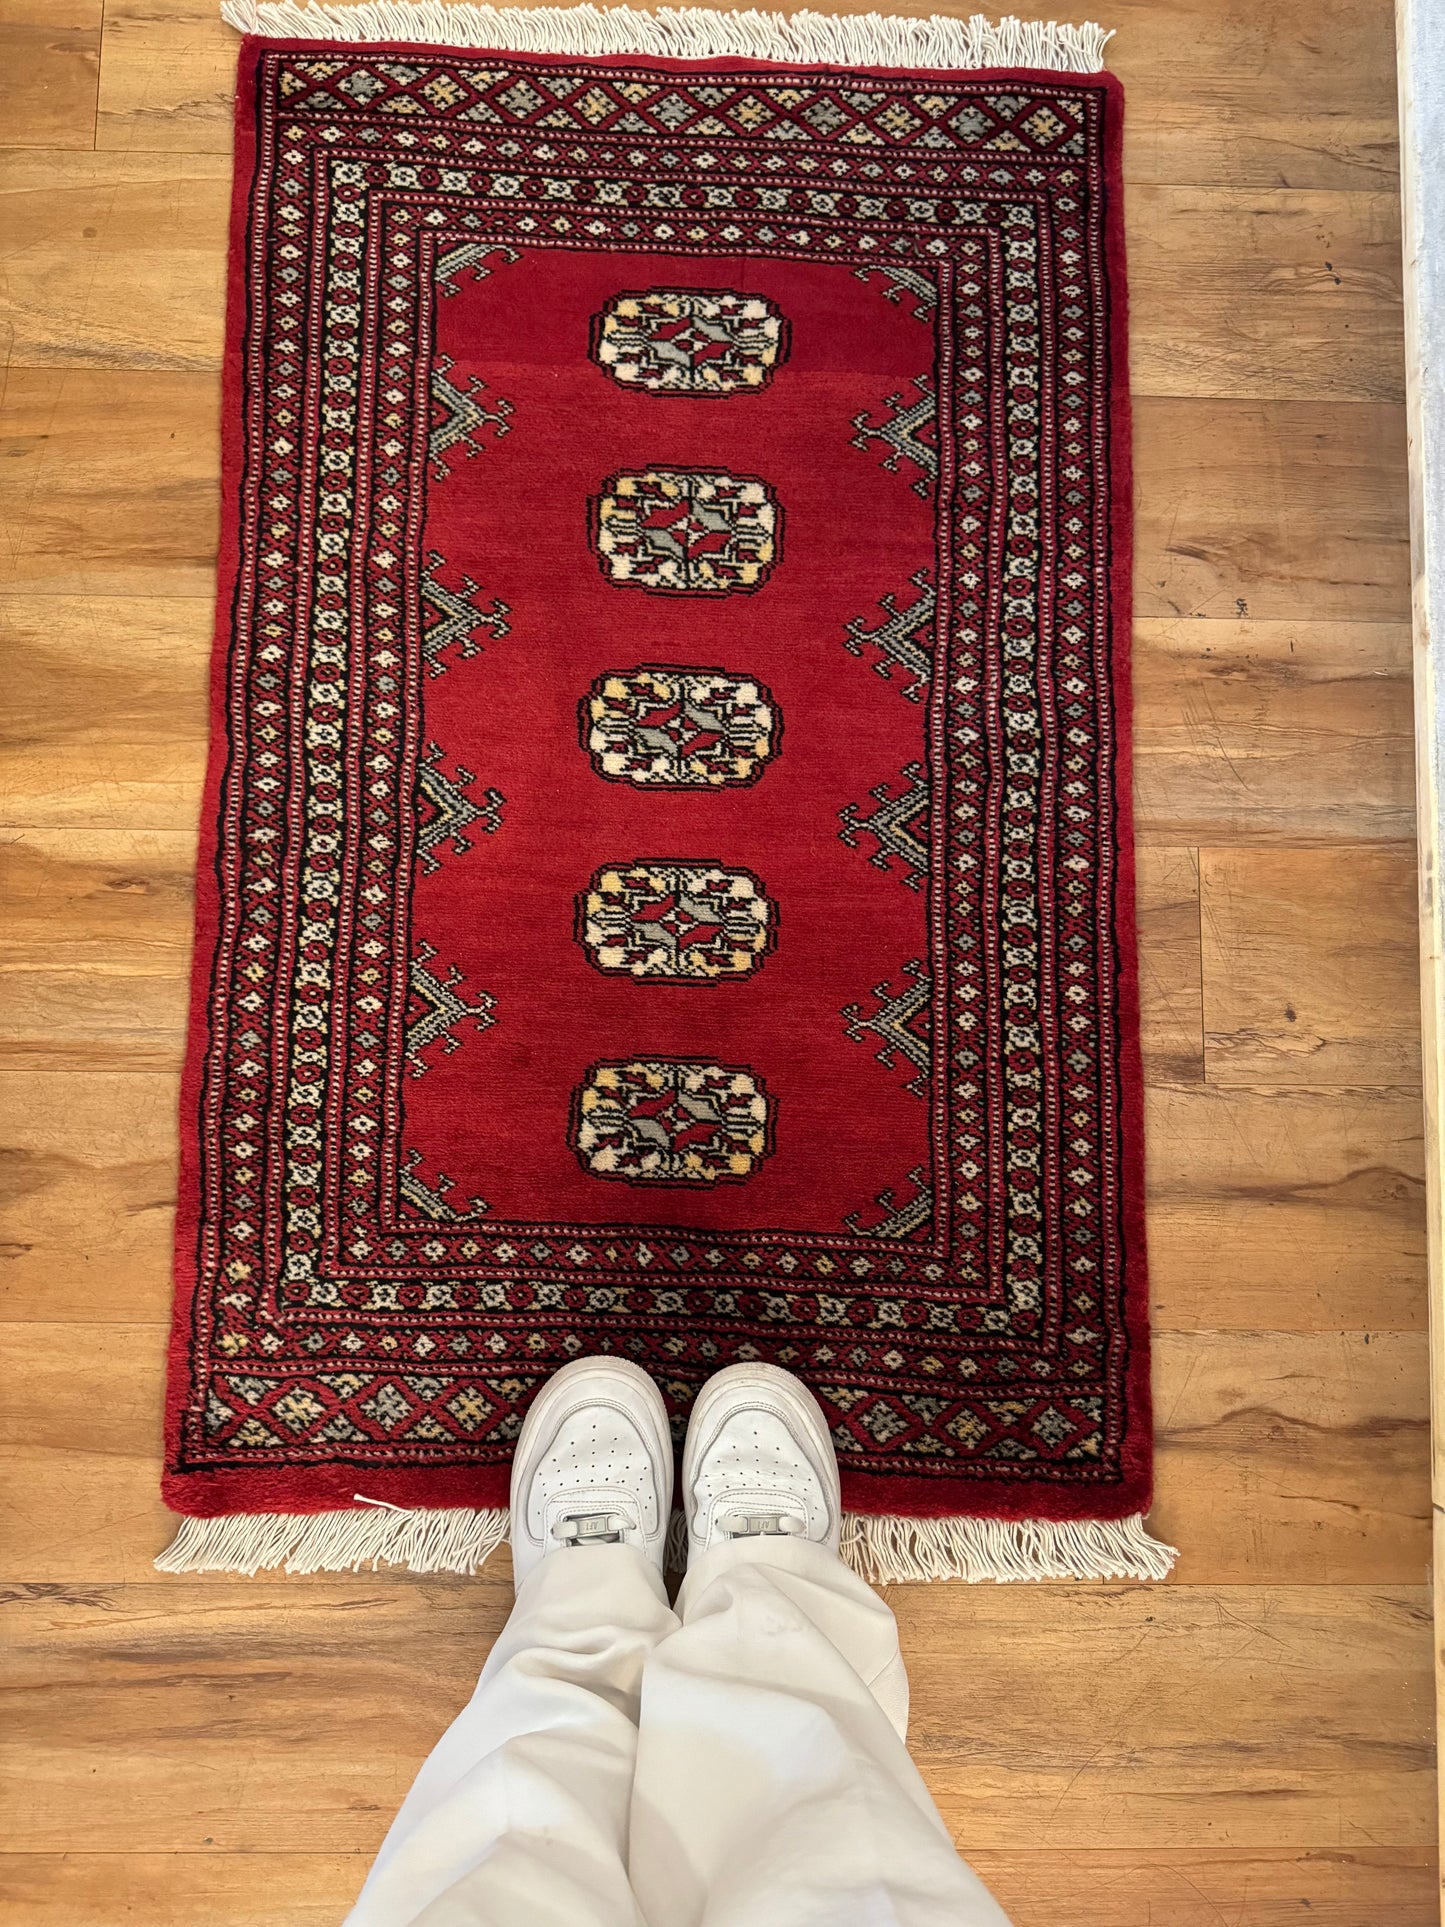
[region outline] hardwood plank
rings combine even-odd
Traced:
[[[1143,841],[1181,842],[1403,840],[1414,836],[1411,634],[1404,624],[1146,619],[1135,624],[1133,652],[1136,825]]]
[[[1200,852],[1206,1075],[1212,1084],[1419,1085],[1419,1002],[1414,853],[1409,845],[1301,849],[1208,849]]]
[[[195,1853],[0,1853],[0,1901],[9,1927],[115,1927],[118,1920],[144,1921],[147,1927],[335,1927],[354,1901],[368,1866],[362,1854],[223,1852],[203,1848]]]
[[[159,1486],[166,1330],[162,1325],[116,1324],[103,1325],[12,1325],[0,1329],[0,1353],[14,1371],[38,1374],[29,1389],[12,1378],[0,1429],[8,1464],[0,1467],[0,1488],[8,1500],[0,1524],[0,1573],[36,1580],[88,1583],[159,1580],[151,1562],[173,1535],[175,1520],[161,1502]],[[32,1435],[22,1444],[22,1427]]]
[[[9,829],[0,834],[0,897],[8,911],[0,935],[0,971],[38,970],[174,977],[184,974],[190,945],[195,837],[183,831],[67,828]]]
[[[1140,1848],[1272,1848],[1283,1831],[1298,1849],[1425,1848],[1432,1837],[1429,1618],[1423,1588],[899,1587],[891,1595],[914,1677],[931,1683],[913,1709],[913,1751],[962,1850],[1094,1848],[1104,1827]],[[13,1587],[1,1611],[9,1685],[1,1770],[11,1850],[63,1851],[83,1805],[90,1852],[372,1852],[426,1750],[462,1703],[511,1601],[501,1568],[477,1581],[350,1577],[260,1589],[250,1583]]]
[[[100,63],[102,0],[0,0],[0,147],[33,146],[55,149],[89,149],[94,143]]]
[[[1106,57],[1127,88],[1126,172],[1131,182],[1251,184],[1280,189],[1388,186],[1397,168],[1397,132],[1392,53],[1392,14],[1387,0],[1272,0],[1266,12],[1251,7],[1248,0],[1113,0],[1108,20],[1117,30]],[[1046,1],[1026,11],[1051,18]]]
[[[1131,94],[1125,166],[1132,181],[1329,189],[1389,187],[1396,168],[1396,117],[1389,8],[1382,0],[1276,0],[1266,19],[1246,0],[1116,0],[1109,17],[1118,30],[1108,60]],[[110,0],[106,16],[97,147],[227,153],[237,41],[204,0]],[[1011,9],[1025,18],[1056,18],[1056,0],[1021,0]],[[874,0],[838,0],[835,12],[868,11]],[[928,12],[934,0],[899,0],[902,12]]]
[[[1289,192],[1269,189],[1135,185],[1126,198],[1130,281],[1131,383],[1136,395],[1400,401],[1403,397],[1398,196],[1394,193]]]
[[[0,294],[0,331],[10,337],[10,364],[169,369],[219,369],[221,360],[230,168],[225,158],[22,150],[0,155],[0,217],[6,236],[6,275]]]
[[[7,668],[0,694],[0,812],[13,825],[195,831],[207,746],[208,674],[212,621],[211,599],[167,600],[146,597],[34,596],[0,596],[0,642]]]
[[[1282,620],[1404,621],[1410,609],[1402,411],[1390,404],[1283,401],[1203,401],[1145,398],[1135,407],[1135,613],[1146,618],[1193,616]]]
[[[154,1071],[178,1076],[183,1054],[187,980],[184,975],[84,974],[41,970],[17,970],[5,975],[0,1013],[0,1067],[10,1070],[66,1071],[101,1077],[118,1072]]]
[[[5,992],[0,1012],[0,1065],[13,1069],[172,1069],[180,1062],[188,989],[194,837],[181,832],[82,830],[67,828],[0,833],[0,897],[9,912],[0,935],[0,976]]]
[[[1433,1927],[1438,1915],[1434,1857],[1421,1849],[1232,1850],[1209,1848],[1049,1851],[982,1849],[968,1855],[1017,1927],[1257,1927],[1291,1927],[1305,1915],[1311,1927]],[[114,1927],[118,1917],[143,1919],[149,1927],[335,1927],[354,1898],[368,1864],[364,1854],[220,1853],[208,1849],[190,1854],[71,1853],[0,1855],[0,1894],[9,1927]]]
[[[0,1318],[92,1321],[119,1314],[128,1320],[164,1323],[169,1313],[176,1165],[176,1079],[160,1075],[115,1073],[103,1079],[48,1073],[0,1072]]]
[[[1362,1849],[1303,1852],[1170,1851],[980,1852],[970,1858],[1017,1927],[1193,1927],[1354,1927],[1435,1927],[1439,1920],[1438,1870],[1434,1854],[1426,1851]],[[76,1927],[91,1927],[88,1915]]]
[[[108,0],[95,145],[100,149],[231,154],[232,107],[239,39],[205,0]]]
[[[1422,1123],[1415,1090],[1235,1089],[1158,1086],[1146,1095],[1149,1262],[1153,1327],[1160,1332],[1199,1328],[1361,1330],[1422,1330],[1425,1322],[1425,1239]]]
[[[1182,1582],[1370,1583],[1388,1574],[1392,1584],[1423,1581],[1430,1555],[1426,1344],[1418,1333],[1156,1333],[1154,1348],[1156,1475],[1152,1530],[1182,1551],[1176,1574]]]
[[[1136,852],[1136,877],[1142,1046],[1145,1081],[1203,1082],[1202,992],[1197,854],[1191,849],[1144,848]]]
[[[1156,1528],[1184,1551],[1179,1576],[1191,1583],[1417,1583],[1429,1552],[1424,1340],[1415,1333],[1374,1334],[1209,1332],[1157,1336],[1155,1390],[1158,1448]],[[174,1523],[158,1499],[159,1426],[166,1333],[162,1325],[117,1323],[12,1323],[0,1327],[0,1371],[8,1390],[0,1416],[0,1497],[5,1503],[0,1575],[90,1584],[116,1577],[155,1578],[149,1563],[169,1540]]]
[[[1428,1605],[1425,1590],[1312,1587],[1053,1587],[1031,1611],[1022,1587],[974,1588],[968,1611],[954,1611],[925,1586],[890,1591],[913,1676],[936,1682],[925,1703],[913,1702],[910,1745],[960,1849],[1093,1847],[1107,1834],[1137,1847],[1316,1847],[1331,1850],[1434,1843]],[[1391,1782],[1386,1801],[1373,1798],[1376,1773]]]
[[[0,587],[38,593],[177,596],[213,594],[217,534],[219,383],[215,375],[15,368],[6,377],[0,420]]]

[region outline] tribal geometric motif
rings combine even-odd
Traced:
[[[775,940],[776,913],[759,879],[743,869],[680,862],[643,860],[600,868],[578,901],[578,936],[594,964],[605,973],[630,975],[636,979],[707,983],[750,976]]]
[[[901,992],[894,993],[886,982],[876,985],[872,994],[878,1001],[878,1008],[866,1018],[859,1003],[849,1004],[842,1011],[848,1036],[858,1042],[870,1042],[869,1032],[883,1044],[876,1054],[878,1061],[892,1068],[900,1055],[919,1071],[903,1088],[926,1100],[931,1086],[934,1042],[932,1019],[933,982],[926,966],[921,959],[911,959],[903,968],[909,983]]]
[[[436,976],[428,967],[437,954],[432,946],[422,941],[412,955],[409,974],[409,997],[406,1005],[405,1054],[411,1076],[421,1078],[433,1062],[425,1055],[432,1044],[440,1042],[443,1053],[450,1055],[462,1048],[462,1038],[455,1033],[458,1026],[469,1019],[480,1033],[495,1022],[495,999],[481,991],[476,1002],[468,1002],[457,989],[465,980],[460,965],[451,964],[444,979]]]
[[[662,1059],[595,1064],[577,1093],[573,1121],[575,1147],[585,1170],[593,1176],[637,1183],[706,1185],[740,1182],[750,1177],[772,1149],[772,1107],[762,1080],[745,1067]]]
[[[482,645],[474,639],[482,631],[499,641],[509,633],[507,604],[496,600],[483,609],[473,599],[483,592],[469,576],[463,576],[459,590],[450,590],[439,580],[439,571],[446,566],[442,557],[434,551],[428,554],[420,582],[420,597],[422,626],[421,651],[429,676],[441,676],[447,667],[446,651],[454,645],[460,658],[469,659],[481,653]]]
[[[879,423],[870,422],[868,410],[853,417],[853,447],[866,450],[872,441],[882,441],[891,451],[881,464],[889,472],[899,472],[899,462],[906,459],[918,472],[911,485],[916,493],[928,500],[938,478],[937,427],[937,397],[931,376],[915,376],[913,385],[920,391],[915,399],[906,403],[901,393],[888,396],[884,405],[889,412]]]
[[[881,659],[872,664],[875,673],[894,684],[910,702],[920,702],[931,686],[933,676],[936,593],[928,570],[919,570],[910,579],[910,585],[920,592],[907,608],[899,610],[893,592],[883,594],[878,603],[888,620],[871,630],[863,616],[848,622],[844,648],[863,660],[865,645],[876,651]],[[906,683],[894,681],[894,666],[910,679]]]
[[[468,1210],[460,1212],[448,1202],[448,1194],[455,1189],[455,1181],[444,1174],[439,1174],[434,1185],[429,1186],[419,1172],[424,1157],[419,1148],[412,1148],[398,1171],[398,1187],[401,1200],[422,1215],[438,1223],[459,1224],[486,1213],[488,1207],[486,1201],[478,1196],[467,1200]]]
[[[446,296],[455,296],[463,284],[464,275],[480,281],[494,271],[496,266],[516,262],[520,257],[518,250],[497,244],[488,244],[470,240],[461,242],[438,253],[435,266],[435,282],[440,293]]]
[[[416,860],[423,870],[434,873],[440,867],[439,855],[449,844],[454,854],[461,855],[473,847],[463,831],[475,823],[488,835],[501,826],[504,797],[493,788],[487,788],[479,804],[463,793],[476,781],[474,774],[458,764],[454,777],[448,777],[443,769],[444,753],[437,743],[428,743],[419,765],[416,826]]]
[[[893,264],[880,264],[879,268],[861,267],[854,270],[856,278],[866,283],[877,273],[884,278],[883,297],[893,303],[905,303],[910,296],[915,304],[911,310],[914,317],[932,327],[938,303],[937,283],[928,275],[909,268]]]
[[[850,1510],[1096,1520],[1139,1512],[1148,1492],[1149,1434],[1125,721],[1128,555],[1117,88],[1101,74],[881,71],[247,40],[242,52],[240,191],[227,381],[228,486],[206,858],[198,872],[199,982],[190,1046],[167,1493],[195,1513],[313,1511],[365,1493],[406,1506],[505,1504],[511,1447],[536,1387],[578,1350],[608,1350],[653,1372],[678,1426],[707,1373],[738,1360],[782,1362],[817,1392],[839,1451]]]
[[[755,783],[779,751],[782,720],[772,693],[757,680],[719,670],[646,666],[599,676],[581,707],[582,740],[597,774],[609,780],[671,789],[704,789]]]
[[[932,814],[931,788],[922,764],[910,762],[899,773],[904,787],[894,796],[892,782],[879,783],[869,792],[878,807],[866,815],[860,815],[860,805],[850,804],[838,813],[844,827],[839,833],[842,842],[860,850],[859,834],[866,832],[876,844],[868,859],[875,867],[893,872],[910,890],[920,890],[931,871],[928,838]]]
[[[655,289],[616,296],[593,322],[592,356],[618,383],[660,394],[727,395],[762,388],[787,352],[786,320],[769,300],[728,290]]]
[[[485,384],[476,376],[469,377],[464,391],[449,379],[454,364],[448,356],[439,357],[433,369],[431,385],[432,402],[428,448],[432,474],[440,481],[451,472],[446,456],[458,448],[469,459],[486,447],[483,431],[493,428],[496,438],[507,434],[512,405],[500,396],[491,410],[483,407],[479,398],[485,391]]]
[[[595,545],[606,577],[615,583],[669,595],[709,595],[753,592],[766,581],[778,556],[782,513],[768,484],[759,479],[700,469],[651,468],[614,475],[605,485],[594,506]]]
[[[849,1229],[861,1236],[904,1239],[913,1237],[926,1229],[933,1215],[934,1197],[924,1167],[920,1165],[908,1173],[909,1196],[899,1203],[892,1188],[881,1191],[875,1203],[884,1215],[879,1221],[863,1223],[863,1214],[852,1214],[846,1221]]]

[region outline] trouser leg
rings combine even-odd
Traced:
[[[958,1855],[905,1748],[906,1689],[892,1612],[824,1545],[768,1537],[736,1540],[702,1555],[677,1601],[682,1626],[654,1649],[644,1672],[631,1833],[632,1884],[650,1927],[1008,1927],[1005,1915]]]
[[[636,1753],[639,1692],[646,1660],[658,1641],[677,1626],[659,1577],[642,1553],[628,1544],[563,1550],[542,1560],[522,1585],[512,1614],[487,1661],[472,1699],[429,1756],[389,1833],[346,1927],[642,1927],[627,1872],[628,1816]]]

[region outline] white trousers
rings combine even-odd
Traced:
[[[1007,1918],[957,1853],[904,1745],[908,1692],[892,1612],[825,1547],[769,1536],[738,1540],[708,1552],[687,1575],[673,1611],[652,1565],[630,1545],[563,1549],[543,1559],[525,1582],[470,1702],[427,1759],[384,1844],[346,1927],[1008,1927]]]

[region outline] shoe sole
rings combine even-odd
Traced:
[[[837,1458],[825,1416],[816,1398],[796,1376],[782,1368],[764,1363],[744,1363],[725,1368],[710,1378],[699,1393],[690,1416],[683,1451],[681,1481],[689,1535],[693,1525],[688,1503],[695,1465],[709,1428],[710,1414],[741,1385],[766,1393],[771,1389],[774,1398],[800,1422],[815,1453],[831,1514],[830,1540],[835,1544],[841,1525],[841,1489]]]

